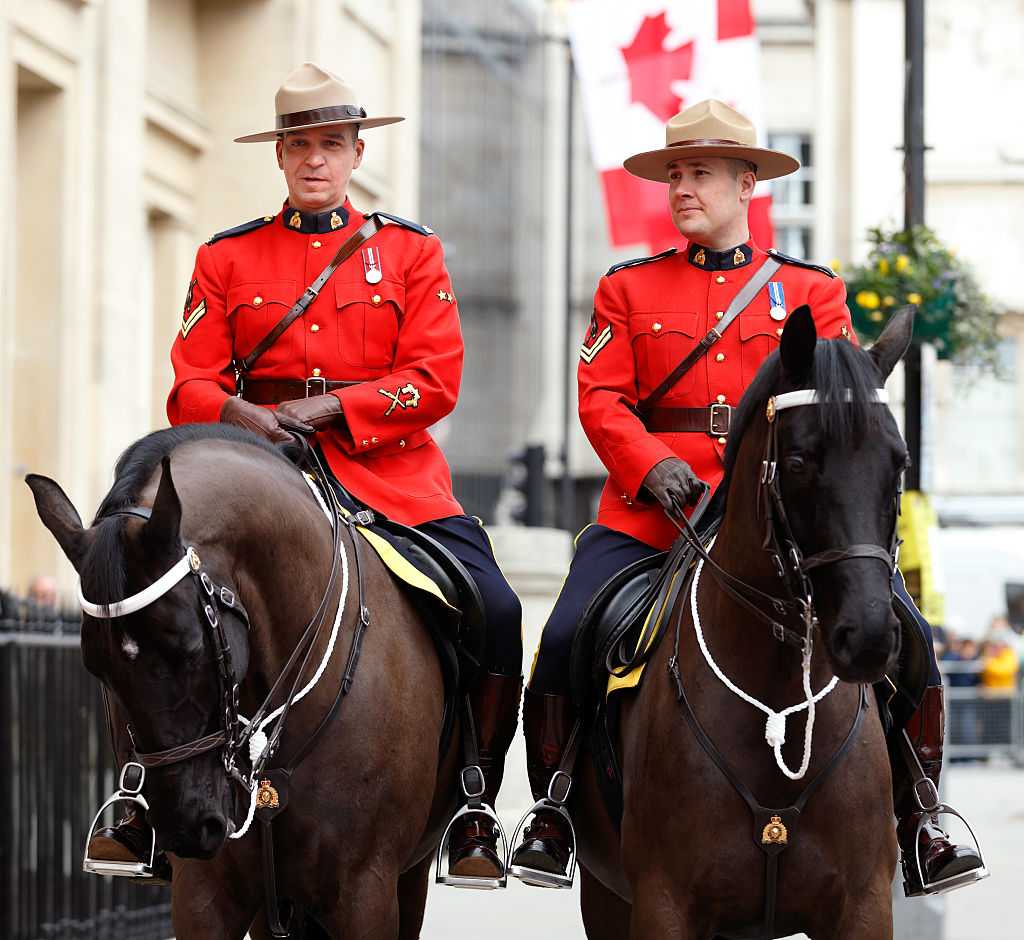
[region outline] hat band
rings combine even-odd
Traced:
[[[702,139],[689,139],[673,143],[668,143],[666,147],[693,147],[716,146],[729,146],[747,148],[756,148],[756,145],[746,144],[733,140],[723,139],[706,138]]]
[[[282,131],[312,124],[319,124],[342,120],[349,120],[353,118],[366,118],[367,113],[364,108],[351,105],[340,105],[295,112],[278,115],[276,119],[276,129]]]

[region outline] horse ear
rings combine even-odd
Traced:
[[[161,476],[151,515],[144,529],[145,536],[156,542],[165,542],[177,540],[179,534],[181,517],[181,504],[172,478],[170,456],[164,456],[161,462]]]
[[[784,370],[791,379],[798,382],[806,378],[810,373],[813,363],[815,347],[817,342],[817,331],[809,306],[805,304],[797,308],[789,317],[781,337],[780,354]]]
[[[80,517],[69,498],[55,481],[47,477],[35,474],[28,474],[25,478],[26,483],[32,491],[38,515],[45,526],[53,535],[68,559],[77,572],[88,548],[89,539]]]
[[[884,381],[891,373],[897,362],[901,360],[909,347],[913,334],[915,308],[909,304],[896,312],[886,325],[878,339],[868,352],[873,359]]]

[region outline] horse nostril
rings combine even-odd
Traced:
[[[202,851],[213,853],[222,845],[227,833],[227,829],[224,817],[218,814],[211,814],[202,819],[199,824],[198,830],[199,844]]]

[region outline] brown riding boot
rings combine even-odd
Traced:
[[[546,797],[551,780],[558,768],[575,721],[575,713],[570,696],[539,694],[527,688],[524,698],[524,732],[526,740],[528,777],[535,800]],[[567,820],[557,811],[540,809],[523,833],[522,841],[511,856],[513,865],[559,875],[566,875],[574,838]]]
[[[503,776],[505,755],[515,735],[518,724],[519,703],[522,690],[522,677],[486,673],[470,695],[472,710],[477,733],[480,766],[484,774],[485,788],[483,802],[493,808]],[[470,812],[458,820],[451,834],[449,846],[449,873],[456,877],[499,879],[505,875],[505,860],[499,854],[499,831],[495,822],[483,813]]]
[[[936,813],[923,811],[914,797],[913,772],[903,760],[896,769],[897,786],[903,785],[896,811],[898,819],[897,835],[901,850],[905,893],[910,897],[936,893],[968,884],[987,876],[982,859],[975,846],[961,846],[954,844],[940,825]],[[934,785],[936,802],[939,788],[944,736],[943,686],[931,686],[926,689],[920,706],[910,719],[906,731],[925,776]],[[924,823],[917,837],[918,826],[923,817]]]

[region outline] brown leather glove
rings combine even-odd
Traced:
[[[220,412],[220,421],[238,426],[255,433],[275,443],[290,442],[293,436],[282,427],[273,411],[251,403],[237,396],[231,396],[225,400]]]
[[[669,514],[677,515],[682,506],[696,504],[702,492],[703,485],[686,461],[676,457],[671,457],[663,460],[654,466],[644,478],[643,484]]]
[[[309,427],[313,430],[320,430],[330,425],[337,424],[344,420],[340,400],[333,394],[324,394],[316,396],[284,402],[278,405],[275,413],[288,421]]]

